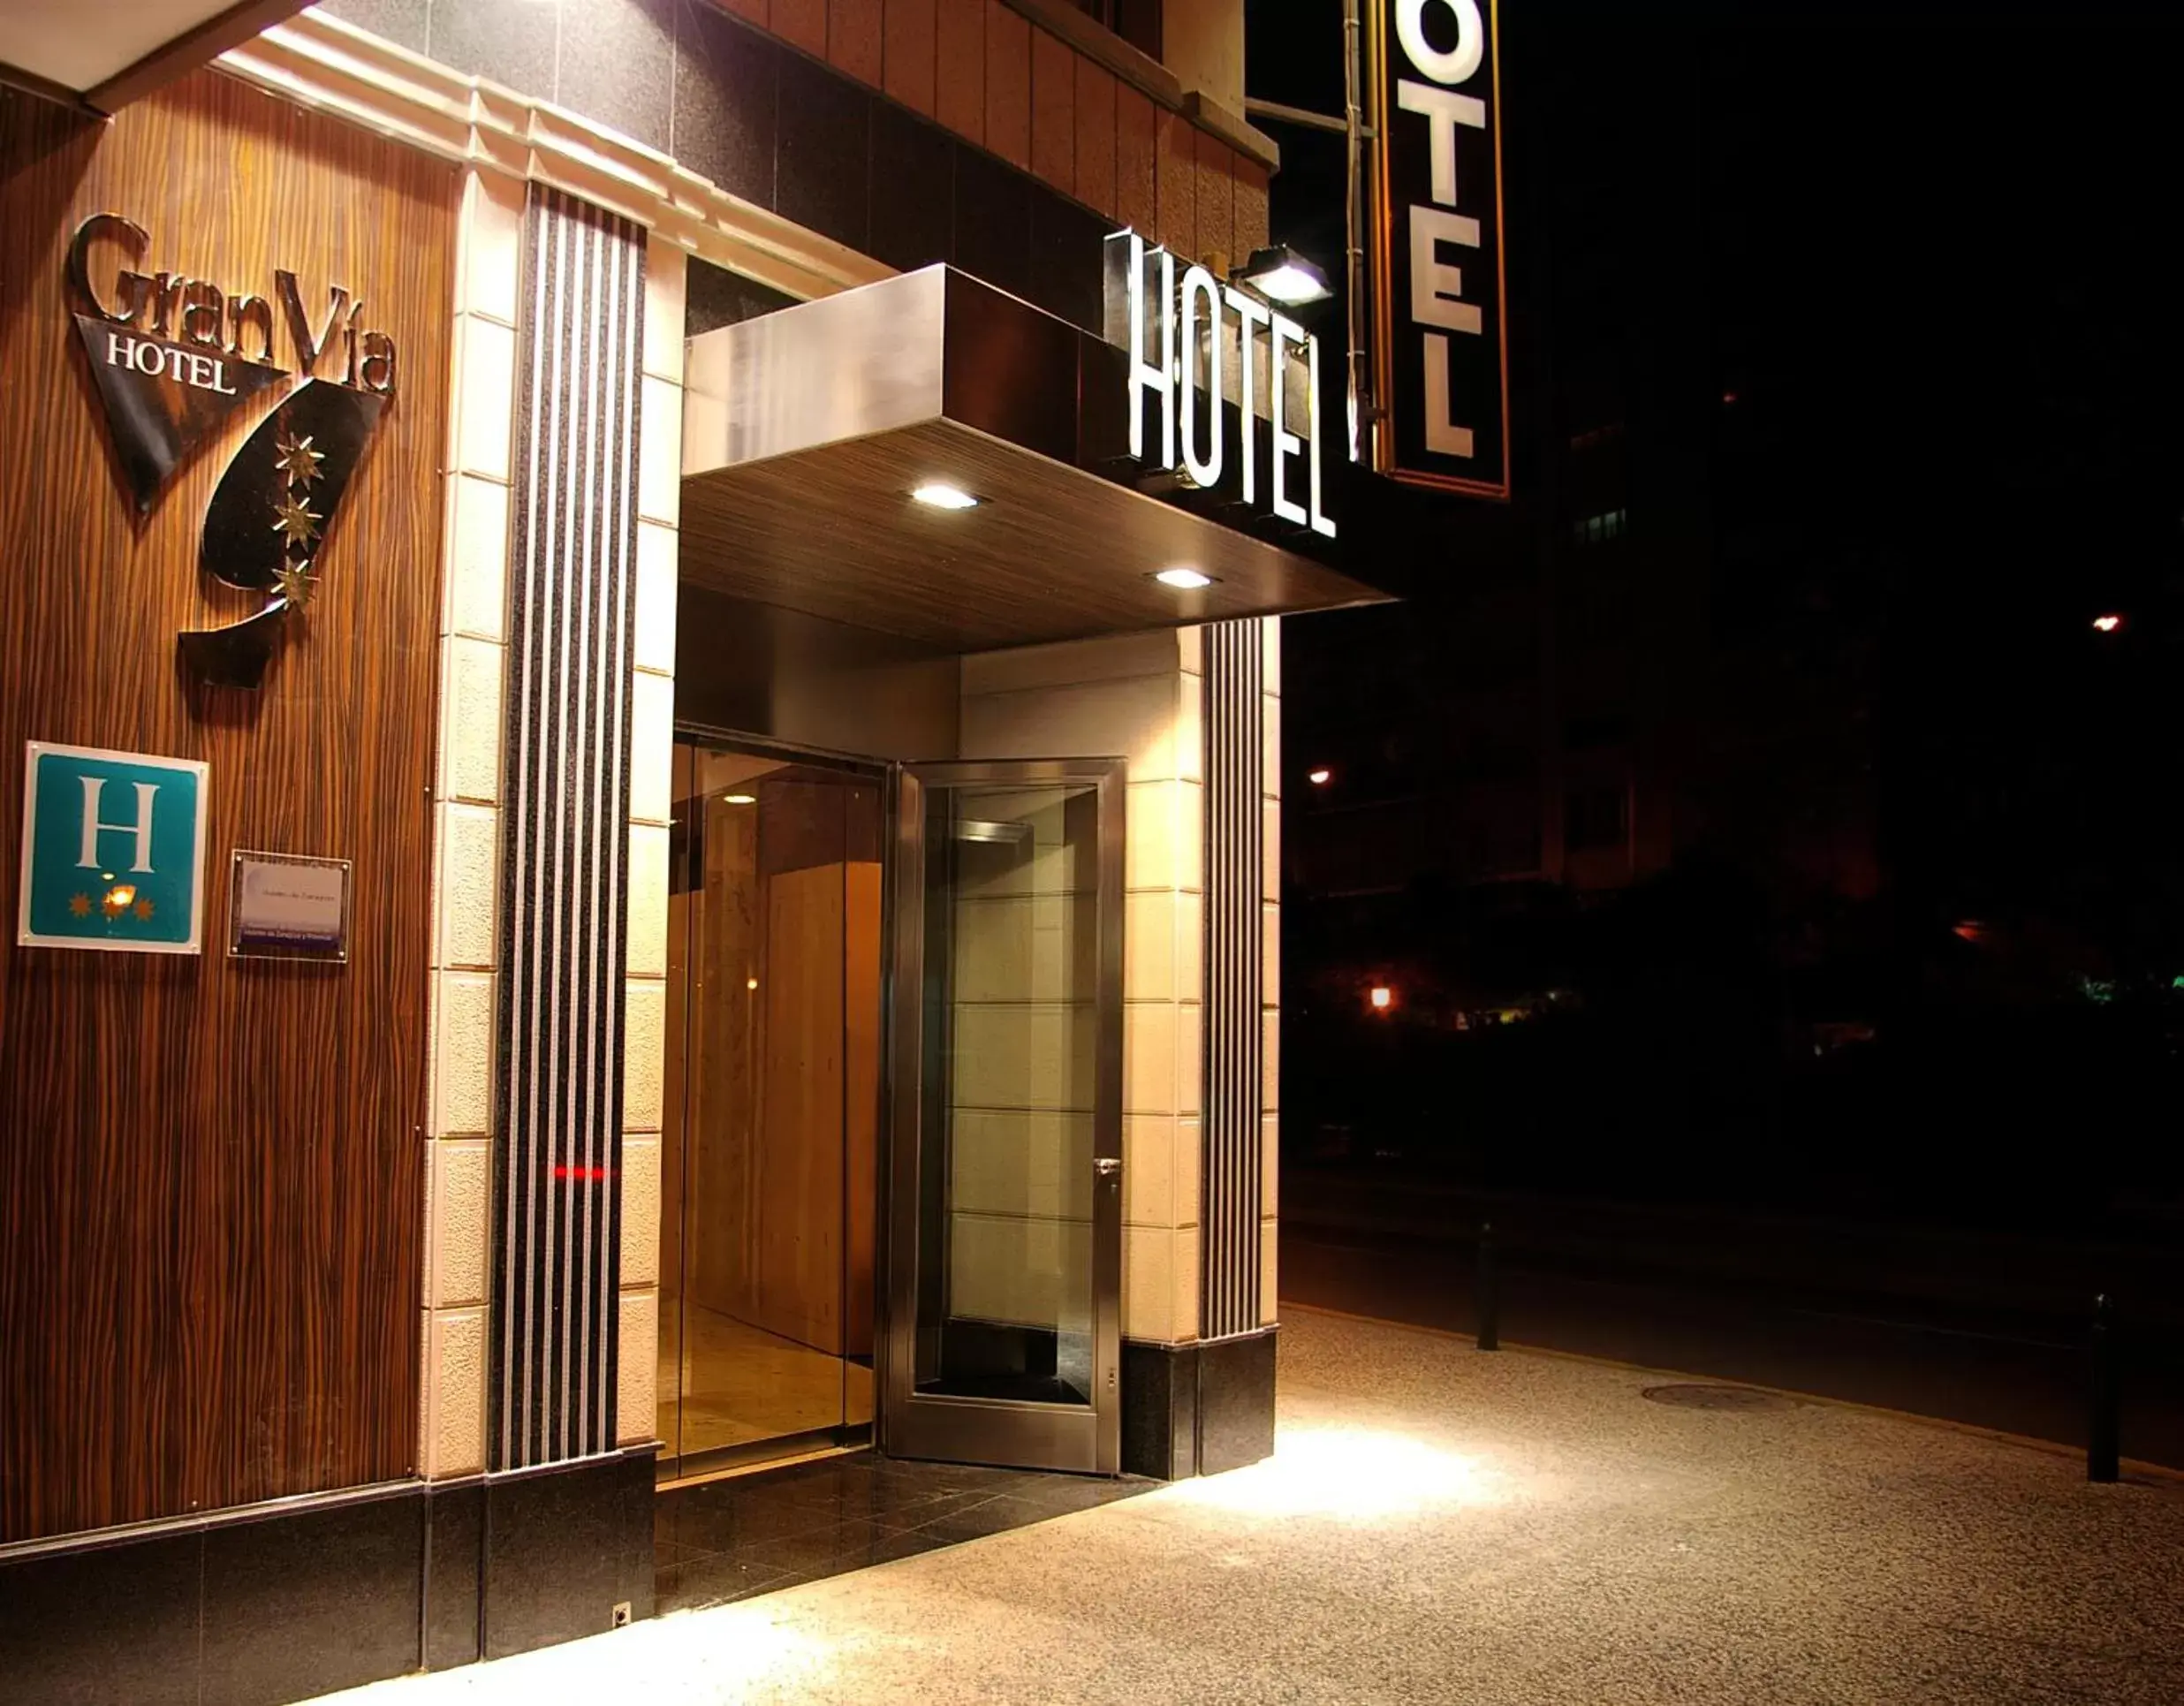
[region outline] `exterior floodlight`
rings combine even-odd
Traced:
[[[1186,590],[1196,590],[1213,584],[1212,578],[1194,568],[1184,566],[1177,566],[1157,572],[1153,577],[1157,582],[1171,588]]]
[[[941,510],[959,511],[975,507],[981,500],[958,488],[945,483],[933,482],[922,485],[914,489],[911,495],[916,502]]]
[[[1294,307],[1326,300],[1333,293],[1323,269],[1284,244],[1254,251],[1248,263],[1233,275],[1235,281],[1280,304]]]

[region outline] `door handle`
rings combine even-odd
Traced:
[[[1092,1164],[1096,1178],[1104,1179],[1116,1177],[1121,1170],[1121,1160],[1118,1157],[1096,1157]]]

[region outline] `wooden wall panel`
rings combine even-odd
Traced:
[[[874,1353],[874,1314],[876,1299],[880,1103],[884,1011],[883,973],[883,867],[877,862],[853,861],[846,865],[845,1000],[846,1247],[844,1276],[845,1309],[844,1353],[869,1359]]]
[[[767,1331],[833,1355],[842,1354],[845,1043],[845,866],[838,863],[779,873],[764,878],[767,945],[762,973],[762,1085],[753,1211],[759,1238],[754,1322]]]
[[[8,391],[0,459],[0,1542],[403,1476],[415,1457],[432,739],[446,360],[455,197],[448,167],[204,71],[98,125],[0,89],[0,367]],[[275,269],[294,269],[310,302],[345,284],[399,347],[401,387],[330,535],[315,603],[256,694],[195,689],[176,673],[176,631],[232,620],[254,606],[245,595],[208,590],[195,563],[200,528],[216,476],[264,409],[240,408],[139,524],[119,487],[102,417],[66,310],[63,257],[76,223],[99,210],[125,213],[150,233],[147,262],[272,297]],[[210,763],[204,953],[200,959],[15,948],[21,754],[30,738],[200,758]],[[228,858],[238,845],[351,857],[356,875],[351,963],[339,969],[225,959]]]
[[[689,1103],[685,1179],[689,1295],[705,1308],[747,1319],[755,1308],[758,1248],[751,1205],[755,1173],[755,1112],[759,1099],[759,1000],[747,984],[755,976],[766,985],[758,859],[758,814],[713,796],[700,802],[686,795],[686,807],[703,810],[701,891],[695,898],[690,959],[696,987],[686,994]]]

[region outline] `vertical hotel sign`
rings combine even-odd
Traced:
[[[1376,465],[1380,472],[1410,483],[1502,498],[1509,494],[1507,371],[1503,255],[1498,10],[1494,0],[1371,0],[1376,125],[1374,224],[1376,334]]]

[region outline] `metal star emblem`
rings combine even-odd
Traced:
[[[69,904],[71,913],[77,917],[87,917],[92,910],[92,901],[88,895],[80,893],[71,898]]]
[[[284,535],[292,543],[308,544],[318,536],[321,516],[308,509],[307,502],[292,495],[284,495],[275,505],[276,519],[272,530]]]
[[[295,481],[307,486],[320,475],[319,464],[324,459],[323,454],[313,449],[313,438],[309,435],[299,439],[289,434],[283,434],[276,440],[277,467]]]
[[[133,911],[139,920],[148,921],[153,917],[155,910],[154,902],[148,898],[141,898],[135,903]]]
[[[280,593],[289,607],[299,610],[307,608],[317,583],[316,578],[310,573],[310,561],[284,563],[275,571]]]

